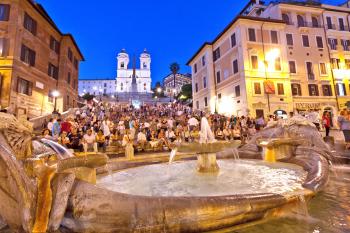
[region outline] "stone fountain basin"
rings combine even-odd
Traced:
[[[162,197],[140,196],[111,191],[82,181],[77,181],[72,190],[68,205],[68,211],[62,223],[63,226],[75,232],[201,232],[212,231],[240,225],[265,219],[283,209],[299,202],[301,195],[308,199],[314,195],[325,185],[328,178],[328,162],[319,155],[317,160],[315,157],[295,158],[287,162],[303,167],[307,174],[303,184],[304,189],[283,194],[263,193],[236,195],[197,197]],[[230,157],[225,153],[218,157]]]

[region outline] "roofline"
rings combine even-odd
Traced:
[[[85,59],[81,51],[74,38],[72,34],[65,34],[60,31],[60,30],[49,15],[42,5],[38,3],[35,3],[31,0],[27,0],[32,7],[51,25],[61,36],[69,36],[71,39],[78,52],[82,59],[82,61],[85,61]]]
[[[83,78],[79,78],[78,81],[116,81],[116,79],[114,78],[109,78],[111,79],[105,78],[101,79],[97,78],[93,79]]]
[[[275,23],[286,24],[283,20],[273,19],[264,18],[258,17],[246,16],[238,15],[220,32],[212,42],[205,42],[190,59],[186,64],[187,65],[189,65],[198,54],[202,51],[204,47],[208,45],[212,45],[218,41],[222,36],[224,34],[231,28],[233,24],[234,24],[239,20],[241,19],[250,20],[262,22],[268,22]]]
[[[183,74],[185,73],[176,73],[179,74],[186,78],[191,79],[192,79],[192,75],[188,73]],[[163,77],[162,81],[163,79],[163,83],[165,79],[170,77],[170,76],[174,74],[170,73],[169,73],[167,76]],[[188,76],[189,75],[191,76]]]

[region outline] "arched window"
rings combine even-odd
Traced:
[[[318,19],[314,16],[312,18],[312,26],[316,28],[319,27]]]
[[[121,68],[124,68],[125,66],[124,62],[121,63]]]
[[[144,90],[146,91],[147,90],[147,86],[145,82],[144,84]]]
[[[290,20],[288,15],[285,13],[283,13],[282,16],[282,20],[286,22],[286,24],[290,25],[288,24],[290,24]]]
[[[303,16],[299,15],[297,15],[298,28],[299,27],[304,27],[305,25],[305,24]]]
[[[121,83],[121,91],[123,91],[123,83]]]

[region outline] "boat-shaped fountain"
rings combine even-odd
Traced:
[[[42,230],[55,231],[61,226],[72,232],[208,232],[259,221],[279,214],[296,206],[301,199],[308,199],[315,195],[326,185],[328,178],[328,165],[331,154],[328,147],[322,140],[315,127],[304,119],[296,117],[287,121],[277,123],[261,131],[244,146],[237,149],[233,144],[214,141],[206,120],[202,118],[201,141],[197,144],[177,146],[177,150],[197,152],[193,160],[179,161],[169,164],[145,164],[97,177],[96,184],[94,179],[85,179],[81,173],[93,173],[96,167],[103,165],[106,161],[104,156],[80,158],[70,157],[62,160],[52,159],[38,161],[36,154],[48,154],[47,144],[35,143],[35,151],[30,151],[30,130],[24,125],[12,118],[14,128],[0,124],[0,154],[1,158],[0,195],[7,203],[0,204],[0,215],[11,228],[29,232]],[[51,182],[45,182],[43,177],[49,177]],[[29,163],[33,164],[32,160],[36,161],[34,166],[25,166]],[[15,144],[8,135],[16,139]],[[1,119],[9,116],[0,115]],[[85,167],[89,170],[78,170]],[[77,161],[71,163],[67,160]]]

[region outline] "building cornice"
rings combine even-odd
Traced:
[[[273,19],[271,19],[259,17],[245,16],[240,15],[235,18],[225,27],[223,31],[220,32],[212,42],[205,42],[200,48],[190,59],[186,64],[186,65],[190,65],[190,64],[201,52],[207,45],[212,45],[214,44],[228,31],[237,21],[242,20],[248,20],[260,22],[266,22],[282,24],[286,24],[283,20]]]

